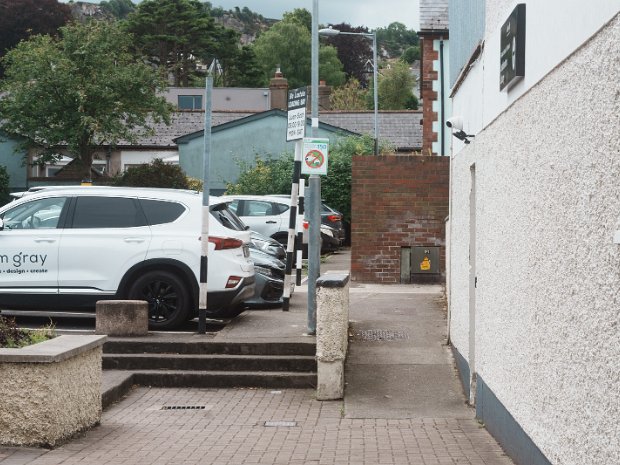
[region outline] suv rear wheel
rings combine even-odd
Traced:
[[[146,300],[149,305],[149,326],[153,329],[168,329],[176,327],[187,319],[189,312],[190,295],[185,285],[175,274],[164,271],[150,271],[139,277],[131,287],[128,293],[129,300]]]

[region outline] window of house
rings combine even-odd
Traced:
[[[178,95],[178,106],[179,110],[202,110],[202,95]]]

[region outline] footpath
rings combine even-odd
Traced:
[[[300,389],[280,390],[258,389],[200,389],[136,387],[122,400],[104,411],[100,425],[57,449],[0,448],[0,465],[144,464],[259,465],[512,465],[497,443],[474,418],[474,410],[468,406],[458,380],[449,348],[446,344],[446,318],[442,287],[435,285],[369,285],[352,282],[350,290],[350,344],[346,367],[345,400],[321,402],[315,399],[314,390]],[[223,340],[294,340],[307,338],[307,288],[303,285],[294,290],[289,313],[279,309],[248,311],[212,337]],[[332,254],[321,267],[321,274],[350,269],[349,251]],[[178,405],[199,407],[194,409],[161,409]],[[195,338],[202,336],[188,334],[180,337]]]

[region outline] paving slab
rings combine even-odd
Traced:
[[[213,465],[405,465],[513,465],[496,442],[474,418],[473,409],[467,407],[455,373],[450,351],[445,344],[445,319],[441,286],[387,286],[352,283],[350,295],[352,321],[350,351],[346,369],[345,401],[316,401],[314,390],[302,389],[135,388],[123,399],[104,412],[101,425],[55,450],[0,448],[0,465],[70,465],[206,464]],[[222,340],[285,340],[308,339],[304,335],[307,316],[305,287],[296,288],[291,300],[291,311],[272,310],[247,312],[224,330],[209,337]],[[321,272],[328,273],[347,265],[346,250],[329,266],[330,258]],[[175,335],[166,337],[190,338],[195,336]]]

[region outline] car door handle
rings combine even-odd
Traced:
[[[275,224],[278,222],[271,220],[270,221],[266,221],[266,224]]]
[[[141,238],[133,237],[128,237],[130,238],[126,238],[123,240],[127,243],[141,243],[145,242],[145,239]]]
[[[54,238],[35,238],[34,241],[38,243],[52,243],[56,241],[56,239]]]

